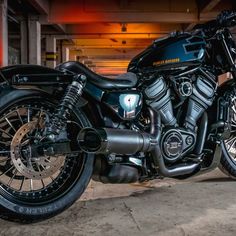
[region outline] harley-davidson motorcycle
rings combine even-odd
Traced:
[[[105,183],[129,183],[167,177],[182,179],[210,171],[218,167],[229,176],[236,179],[236,46],[229,28],[236,25],[236,12],[228,11],[222,13],[214,20],[202,25],[197,25],[193,31],[172,33],[168,37],[156,40],[150,46],[131,61],[128,67],[128,72],[114,79],[106,78],[96,74],[79,62],[65,62],[54,69],[33,65],[20,65],[0,68],[0,216],[5,219],[23,222],[33,222],[54,216],[72,205],[83,193],[91,179]],[[233,77],[219,86],[218,76],[230,71]]]

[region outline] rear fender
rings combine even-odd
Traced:
[[[37,98],[42,99],[47,98],[53,102],[58,103],[58,102],[61,98],[56,97],[52,94],[47,92],[47,91],[40,89],[36,87],[31,88],[19,87],[15,88],[10,86],[3,86],[1,87],[0,88],[0,108],[3,109],[10,106],[16,102],[22,100],[26,98]],[[93,126],[98,127],[103,124],[102,123],[102,118],[98,109],[94,104],[94,102],[81,97],[79,101],[76,106],[76,110],[82,109],[88,117],[88,118],[93,125]]]
[[[1,88],[0,93],[0,105],[1,109],[3,109],[8,106],[14,103],[14,102],[22,100],[26,98],[26,97],[29,98],[34,97],[42,98],[46,96],[47,98],[51,97],[50,94],[47,93],[41,90],[34,89],[30,89],[22,88],[23,89],[18,88],[14,88],[9,86],[10,87],[7,87]]]
[[[7,85],[2,85],[4,86],[0,87],[0,99],[2,95],[3,96],[21,96],[21,94],[29,95],[32,94],[35,96],[35,95],[40,94],[45,96],[45,95],[51,99],[60,100],[63,95],[62,92],[59,94],[55,92],[55,89],[50,88],[50,86],[41,87],[35,86],[14,86],[14,87]],[[87,100],[82,97],[81,97],[77,103],[76,107],[80,108],[86,105],[87,104]]]

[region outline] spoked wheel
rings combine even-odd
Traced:
[[[236,179],[236,94],[234,94],[231,98],[231,104],[230,108],[232,113],[231,118],[231,133],[230,137],[222,142],[222,154],[221,163],[219,167],[225,174],[230,176],[232,178]]]
[[[72,150],[72,154],[56,155],[51,156],[46,154],[39,156],[33,155],[34,151],[31,144],[40,143],[40,136],[43,120],[48,119],[57,106],[47,101],[34,99],[26,100],[13,105],[0,114],[0,205],[1,209],[0,214],[2,218],[11,220],[27,222],[38,221],[55,215],[62,211],[71,205],[75,200],[79,198],[85,189],[91,177],[93,166],[94,156],[78,152],[77,137],[78,133],[82,127],[89,126],[89,122],[86,117],[81,111],[73,114],[67,122],[67,127],[68,137],[71,141],[70,145]]]

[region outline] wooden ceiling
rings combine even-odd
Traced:
[[[55,34],[59,40],[67,39],[64,43],[70,50],[70,58],[73,59],[77,58],[96,72],[106,75],[113,75],[125,72],[130,59],[150,44],[154,39],[168,35],[172,31],[177,31],[191,30],[197,23],[207,21],[213,19],[223,10],[235,9],[236,0],[145,0],[76,0],[27,0],[29,4],[39,10],[40,18],[43,25],[42,30],[43,35]]]

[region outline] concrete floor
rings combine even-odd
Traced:
[[[21,225],[0,220],[0,235],[14,236],[35,235],[49,236],[53,235],[110,235],[114,236],[119,235],[141,235],[180,236],[178,235],[203,236],[213,235],[216,236],[232,236],[236,235],[236,183],[217,170],[211,173],[184,181],[179,181],[168,179],[160,181],[159,180],[153,181],[148,184],[137,185],[104,185],[92,182],[84,195],[82,200],[74,204],[71,208],[60,215],[49,220],[40,223],[29,225]]]

